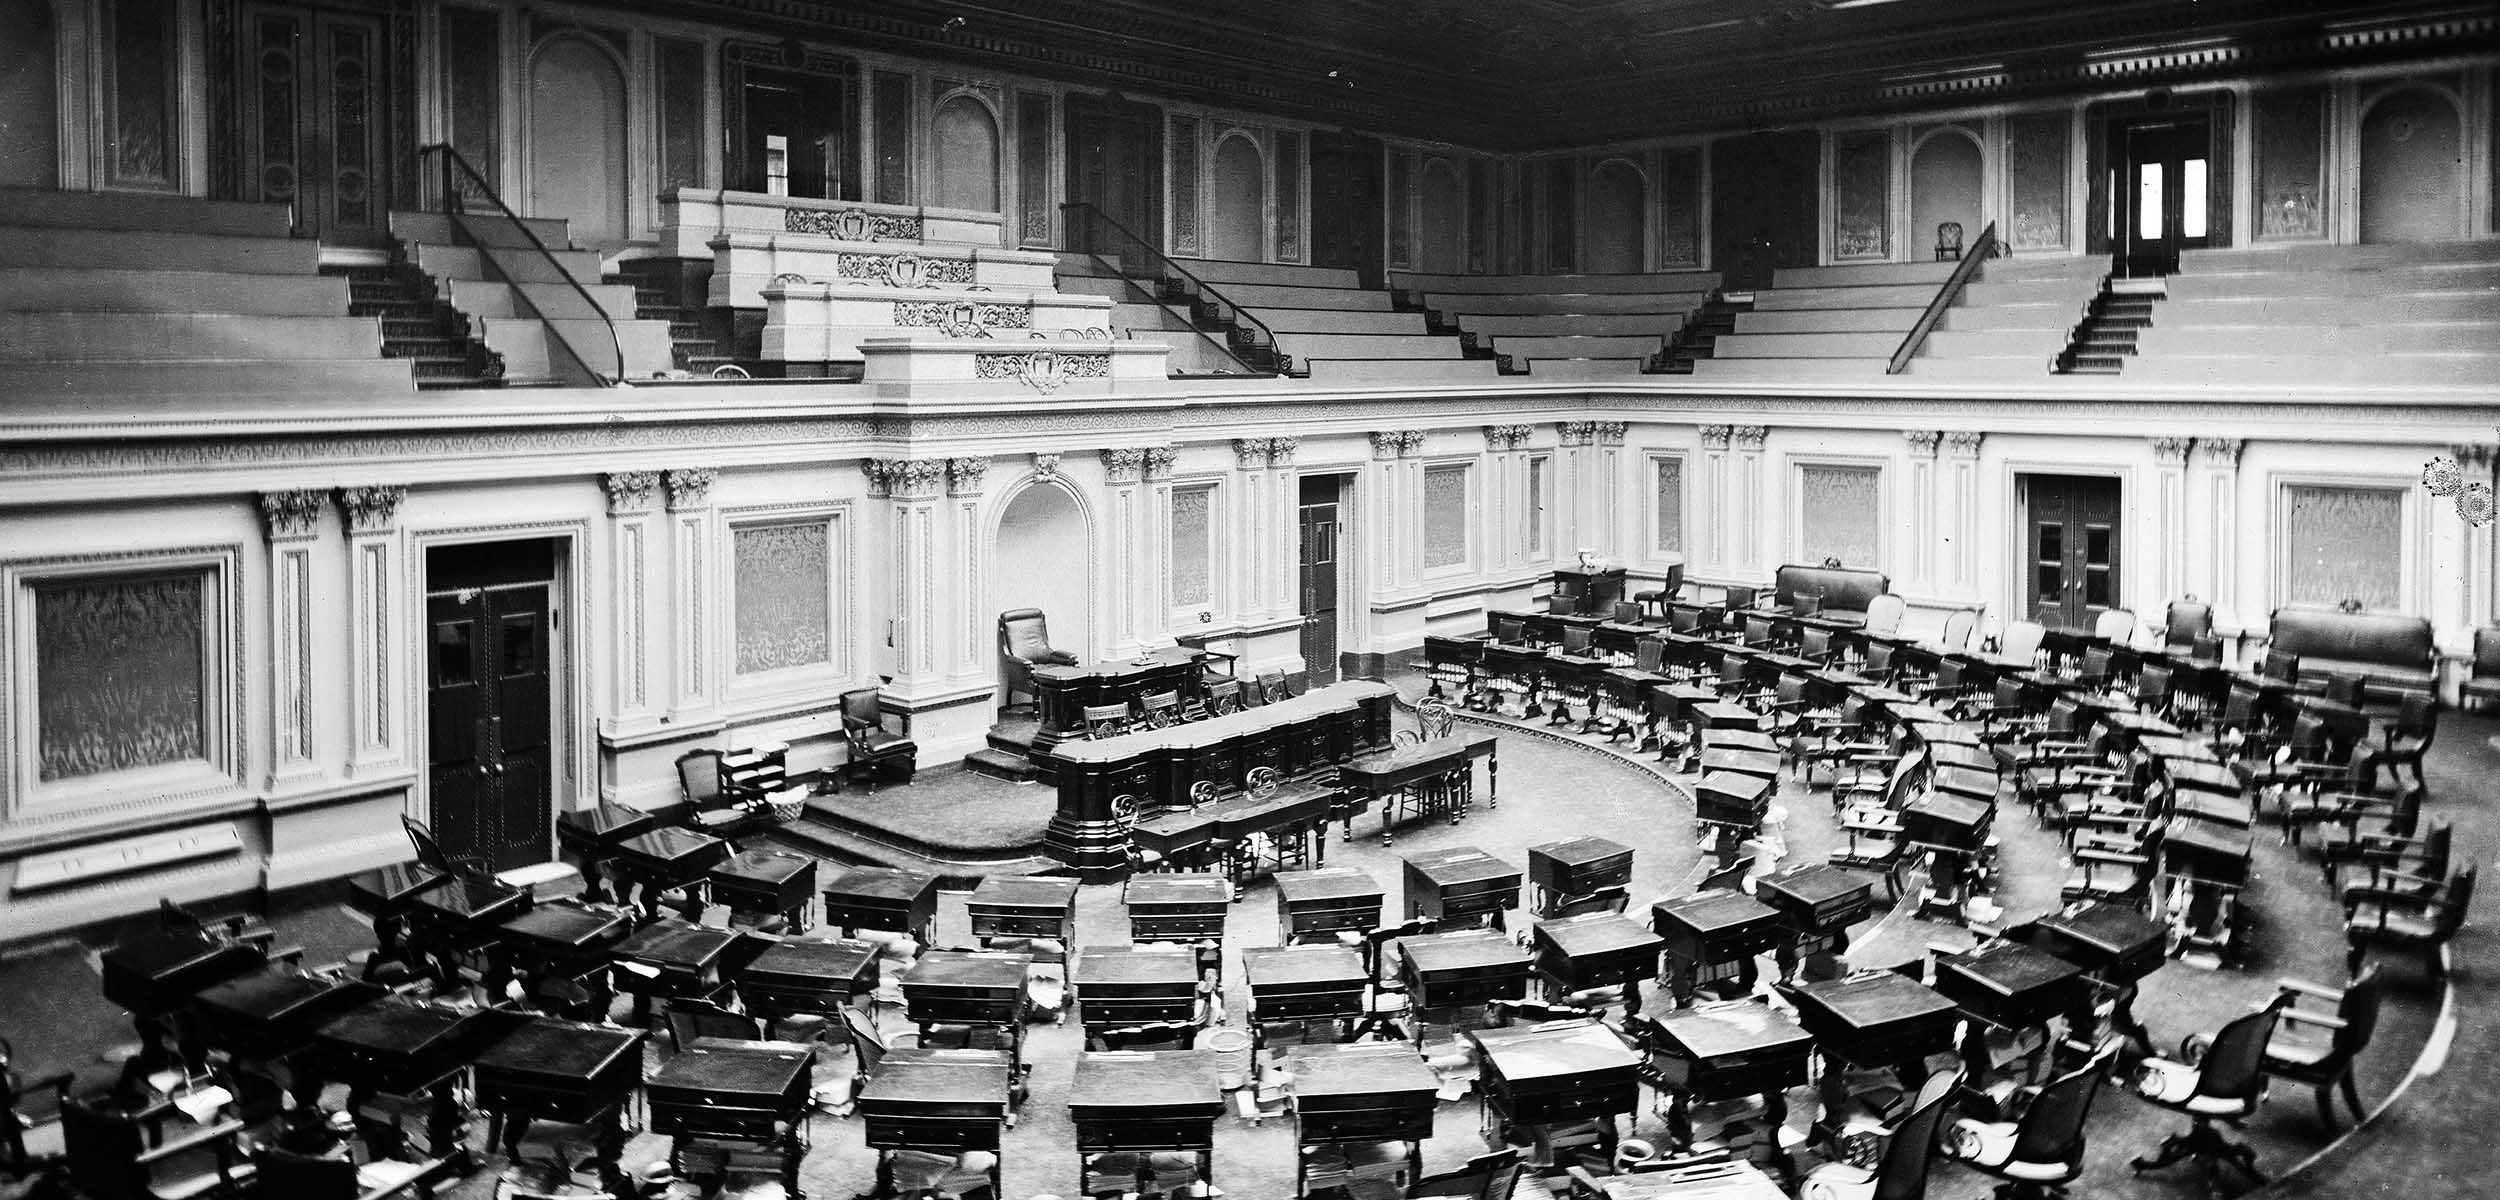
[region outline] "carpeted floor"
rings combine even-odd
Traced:
[[[1537,732],[1502,732],[1498,809],[1481,804],[1465,824],[1412,824],[1384,850],[1374,821],[1359,822],[1355,841],[1331,843],[1329,863],[1367,869],[1397,896],[1401,852],[1470,844],[1522,863],[1524,847],[1586,833],[1635,847],[1634,903],[1689,892],[1702,867],[1691,837],[1691,800],[1644,767]],[[2470,1004],[2484,997],[2470,968],[2457,976],[2466,1016],[2443,1071],[2415,1084],[2396,1110],[2273,1194],[2316,1198],[2489,1196],[2497,1192],[2475,1139],[2496,1111],[2487,1083],[2500,1076],[2500,1046]],[[2331,982],[2340,975],[2342,950],[2334,906],[2312,870],[2266,833],[2259,835],[2259,877],[2252,901],[2263,914],[2246,967],[2215,973],[2170,964],[2150,981],[2138,1010],[2166,1045],[2264,1000],[2279,974]],[[129,1037],[125,1019],[99,996],[92,957],[69,951],[0,963],[0,1031],[16,1041],[25,1071],[72,1065],[93,1081],[110,1077],[98,1055]],[[1005,1144],[1005,1198],[1076,1193],[1073,1135],[1063,1102],[1080,1040],[1076,1025],[1036,1027],[1028,1043],[1033,1093]],[[1047,792],[956,772],[933,772],[916,785],[842,798],[875,809],[919,838],[996,836],[1006,814],[1047,813]],[[2095,1108],[2089,1168],[2078,1197],[2186,1197],[2199,1191],[2186,1169],[2136,1179],[2122,1163],[2179,1124],[2175,1118],[2110,1089]],[[2500,822],[2476,804],[2500,777],[2500,755],[2485,744],[2500,722],[2450,716],[2430,763],[2434,811],[2458,820],[2460,854],[2490,859]],[[1215,1178],[1232,1196],[1264,1200],[1291,1195],[1295,1156],[1289,1120],[1254,1126],[1228,1115],[1218,1123]],[[2365,1102],[2377,1104],[2404,1075],[2429,1031],[2437,993],[2406,963],[2390,968],[2402,985],[2361,1075]],[[2057,877],[2055,839],[2009,809],[1999,823],[2008,883],[2000,898],[2016,919],[2052,908]],[[838,1199],[866,1189],[874,1166],[857,1122],[817,1117],[804,1182],[808,1195]],[[2285,1170],[2328,1144],[2305,1089],[2282,1088],[2246,1130],[2269,1169]],[[1919,955],[1929,943],[1966,945],[1967,933],[1895,913],[1858,929],[1852,961],[1885,965]],[[343,911],[326,907],[275,916],[285,939],[308,945],[307,961],[329,961],[369,936]],[[1828,799],[1785,779],[1779,802],[1789,809],[1791,861],[1820,861],[1835,839]],[[1475,1100],[1441,1106],[1426,1169],[1452,1168],[1482,1147]],[[1278,942],[1273,885],[1255,883],[1228,920],[1227,950]],[[1080,945],[1126,940],[1118,887],[1080,890]],[[1937,1200],[1976,1200],[1992,1181],[1944,1164],[1930,1189]],[[943,945],[970,941],[961,894],[944,896],[936,938]],[[2459,962],[2480,965],[2495,953],[2472,927],[2458,944]],[[470,1200],[488,1195],[493,1172],[481,1173],[451,1194]],[[628,1158],[655,1156],[664,1145],[639,1137]],[[1243,1010],[1235,953],[1228,1010]],[[1642,1112],[1638,1131],[1655,1136],[1660,1119]],[[1412,695],[1421,681],[1397,679]]]

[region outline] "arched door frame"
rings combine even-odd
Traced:
[[[1913,228],[1913,214],[1916,207],[1916,168],[1920,152],[1934,139],[1955,136],[1966,138],[1975,151],[1979,167],[1978,192],[1978,223],[1964,231],[1964,247],[1970,246],[1985,227],[1999,219],[1998,195],[2001,183],[1987,130],[1980,125],[1949,121],[1914,130],[1901,159],[1894,234],[1897,261],[1915,262],[1933,259],[1936,230]]]
[[[981,517],[982,542],[974,559],[980,578],[966,582],[967,591],[981,597],[981,614],[974,624],[988,643],[994,643],[995,614],[1006,610],[999,593],[1001,549],[1000,538],[1005,516],[1027,491],[1037,488],[1057,490],[1071,501],[1084,524],[1085,574],[1083,589],[1089,608],[1085,646],[1054,645],[1090,662],[1103,658],[1110,641],[1106,634],[1114,612],[1101,567],[1106,549],[1107,535],[1101,513],[1074,479],[1061,470],[1047,474],[1031,469],[1009,482]],[[1098,621],[1092,614],[1106,614]]]
[[[1214,183],[1217,177],[1217,162],[1228,142],[1238,139],[1246,145],[1258,162],[1257,180],[1259,192],[1254,231],[1257,243],[1255,261],[1273,261],[1274,192],[1272,163],[1268,145],[1259,132],[1245,126],[1227,125],[1216,132],[1204,161],[1205,178],[1201,180],[1199,194],[1206,198],[1206,211],[1202,216],[1201,229],[1208,231],[1210,243],[1216,204]]]
[[[1011,175],[1009,156],[1009,128],[1001,96],[994,96],[978,87],[966,84],[957,86],[935,97],[929,107],[929,132],[921,140],[926,143],[919,166],[920,178],[930,181],[929,197],[934,199],[937,189],[939,153],[935,134],[937,115],[946,105],[960,98],[970,100],[986,112],[992,124],[993,135],[992,158],[999,213],[1012,212]]]
[[[636,199],[650,193],[647,158],[638,142],[648,120],[641,115],[635,82],[638,76],[629,53],[594,33],[582,28],[561,28],[529,43],[520,63],[517,103],[512,105],[518,124],[507,143],[518,148],[517,175],[502,182],[505,201],[526,216],[539,219],[534,202],[536,153],[533,79],[539,62],[549,50],[570,40],[592,48],[617,74],[623,122],[618,149],[625,174],[624,223],[619,236],[629,238],[650,228],[649,202]],[[492,169],[479,163],[482,172]]]
[[[1633,234],[1635,241],[1635,261],[1643,270],[1651,261],[1656,194],[1649,169],[1641,160],[1623,154],[1611,154],[1591,158],[1580,190],[1576,266],[1586,272],[1590,260],[1592,220],[1597,181],[1601,173],[1615,167],[1628,171],[1641,185],[1640,201],[1634,208]]]
[[[2333,222],[2337,241],[2351,245],[2361,243],[2362,129],[2374,108],[2388,99],[2414,91],[2425,91],[2446,101],[2457,116],[2459,146],[2458,169],[2461,184],[2490,169],[2478,156],[2479,141],[2467,119],[2471,110],[2465,93],[2441,79],[2409,75],[2397,75],[2343,81],[2340,109],[2352,114],[2349,121],[2334,122],[2333,148],[2335,161],[2341,164],[2335,193],[2341,212]],[[2474,187],[2457,187],[2459,237],[2474,237],[2483,226],[2475,224]],[[2487,202],[2500,204],[2500,196]]]
[[[1425,152],[1417,171],[1416,204],[1413,226],[1422,236],[1430,236],[1424,217],[1429,210],[1430,180],[1437,168],[1448,177],[1456,222],[1452,230],[1443,234],[1451,240],[1448,248],[1451,268],[1455,273],[1467,270],[1473,230],[1469,219],[1472,211],[1465,160],[1451,154]],[[1416,265],[1418,270],[1429,270],[1427,263],[1434,260],[1429,244],[1419,246]]]

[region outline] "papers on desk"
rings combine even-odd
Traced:
[[[221,1086],[210,1085],[170,1097],[170,1102],[194,1122],[203,1125],[209,1124],[218,1113],[235,1099],[232,1093]]]
[[[367,1192],[398,1188],[424,1172],[425,1165],[391,1160],[383,1160],[360,1165],[357,1170],[358,1187]]]

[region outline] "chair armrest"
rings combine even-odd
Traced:
[[[2343,1019],[2327,1014],[2290,1007],[2286,1007],[2278,1013],[2278,1022],[2283,1023],[2295,1023],[2333,1030],[2343,1029],[2347,1023]]]
[[[2342,906],[2348,914],[2362,903],[2376,901],[2382,906],[2382,911],[2397,910],[2415,907],[2434,907],[2423,905],[2421,896],[2368,885],[2356,885],[2345,888],[2341,897]]]
[[[2289,977],[2279,977],[2277,983],[2280,991],[2307,996],[2331,1002],[2340,1002],[2344,994],[2343,990],[2328,987]]]
[[[2080,861],[2113,863],[2139,867],[2149,865],[2151,858],[2142,854],[2085,847],[2080,847],[2072,853]]]
[[[148,1165],[174,1155],[232,1139],[246,1128],[241,1121],[228,1121],[158,1145],[137,1154],[135,1161],[142,1165]]]

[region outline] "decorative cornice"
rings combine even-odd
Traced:
[[[386,533],[394,528],[397,509],[406,496],[407,488],[401,484],[344,488],[337,490],[336,499],[350,535]]]
[[[1483,425],[1488,451],[1498,452],[1518,449],[1531,435],[1533,427],[1523,424]]]
[[[1145,456],[1145,449],[1134,447],[1122,447],[1103,450],[1102,458],[1108,481],[1114,484],[1136,483],[1140,478]]]
[[[699,509],[708,505],[710,490],[717,476],[717,468],[688,468],[667,471],[662,479],[667,495],[667,508],[673,512]]]
[[[325,497],[318,490],[290,490],[260,493],[257,502],[266,541],[273,543],[313,539],[319,532],[319,516]]]
[[[1293,465],[1301,439],[1299,435],[1285,435],[1268,439],[1268,464],[1272,467],[1281,468]]]
[[[1596,444],[1603,445],[1623,445],[1629,422],[1621,421],[1599,421],[1590,423]]]
[[[1902,433],[1912,458],[1936,458],[1941,435],[1938,431],[1928,430],[1907,430]]]
[[[608,499],[608,513],[612,516],[620,516],[647,511],[660,485],[660,474],[655,471],[629,471],[605,474],[602,478],[602,484]]]
[[[1732,433],[1732,426],[1721,424],[1706,424],[1699,426],[1699,437],[1705,450],[1714,451],[1723,451],[1728,450]]]
[[[1177,459],[1178,447],[1172,445],[1147,447],[1144,453],[1144,477],[1149,481],[1165,481],[1170,479]]]
[[[1738,425],[1731,428],[1731,436],[1736,448],[1740,451],[1757,453],[1763,450],[1767,434],[1767,427],[1758,425]]]
[[[1033,466],[1036,476],[1043,479],[1055,478],[1059,473],[1062,456],[1059,452],[1038,452],[1033,455]]]
[[[956,457],[944,460],[949,494],[957,496],[977,496],[982,491],[990,463],[986,457]]]
[[[1966,461],[1977,459],[1984,434],[1976,431],[1950,431],[1943,434],[1944,445],[1953,458]]]
[[[2212,438],[2197,438],[2195,444],[2202,462],[2209,467],[2235,470],[2245,444],[2245,439]]]
[[[2192,438],[2161,436],[2151,438],[2150,442],[2156,463],[2167,466],[2178,466],[2184,464],[2191,448]]]

